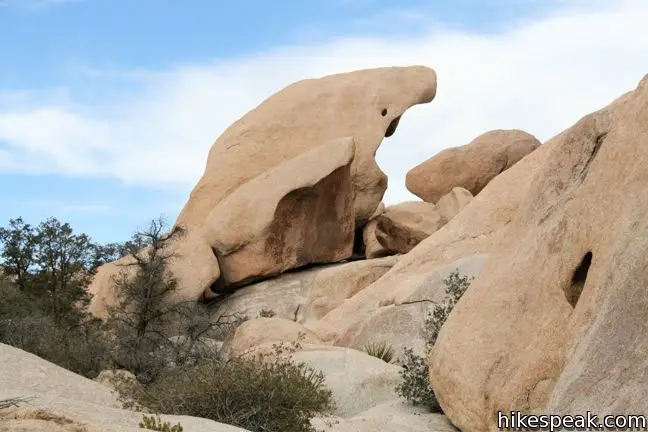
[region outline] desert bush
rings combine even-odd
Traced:
[[[263,318],[271,318],[276,316],[276,313],[271,309],[266,309],[264,308],[260,310],[258,314],[258,317]]]
[[[216,359],[203,359],[195,365],[185,368],[169,371],[150,384],[142,387],[118,388],[124,398],[133,400],[131,406],[153,412],[201,417],[255,431],[272,432],[300,432],[313,431],[309,419],[318,414],[330,413],[333,407],[332,394],[324,385],[324,377],[322,373],[282,356],[275,356],[270,361],[267,357],[239,358],[228,361]]]
[[[404,351],[405,357],[400,361],[402,368],[400,372],[401,381],[396,388],[397,395],[415,404],[426,406],[432,411],[441,411],[431,385],[427,363],[427,359],[436,342],[441,329],[455,305],[466,291],[474,278],[461,277],[458,270],[453,272],[443,281],[446,296],[443,302],[439,304],[435,304],[431,311],[426,315],[423,328],[423,334],[426,345],[426,357],[417,355],[412,349],[406,348]]]
[[[180,423],[172,426],[169,421],[162,422],[159,416],[147,416],[145,414],[139,424],[139,427],[145,429],[163,432],[183,432],[183,428]]]
[[[430,385],[429,375],[427,363],[425,358],[416,354],[409,348],[405,348],[404,352],[405,358],[401,360],[402,366],[400,373],[401,381],[396,387],[396,391],[399,396],[411,402],[415,405],[422,405],[434,412],[440,410],[436,397]]]
[[[374,342],[370,342],[363,347],[364,351],[369,355],[381,359],[387,363],[391,363],[394,355],[394,351],[392,347],[385,342],[379,343]]]
[[[8,320],[0,324],[1,342],[9,344],[23,350],[34,354],[46,360],[71,371],[93,379],[109,362],[105,345],[99,329],[99,324],[95,322],[89,322],[77,327],[66,327],[57,325],[52,317],[35,311],[32,316]]]

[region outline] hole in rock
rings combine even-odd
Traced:
[[[364,240],[363,232],[364,230],[363,228],[359,228],[355,230],[354,237],[354,243],[353,248],[352,259],[361,259],[365,258],[365,253],[366,255]]]
[[[395,132],[399,123],[400,119],[400,116],[391,121],[385,132],[385,138],[391,137]]]
[[[580,297],[584,287],[592,260],[592,252],[587,252],[583,258],[580,264],[574,272],[571,281],[571,283],[565,291],[565,295],[567,300],[572,307],[575,307]]]

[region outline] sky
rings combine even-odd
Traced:
[[[164,215],[172,223],[203,171],[210,144],[232,123],[271,94],[297,80],[370,67],[422,64],[434,68],[438,76],[437,96],[430,104],[414,107],[405,114],[394,137],[385,139],[377,155],[377,162],[390,179],[385,201],[388,205],[417,198],[406,191],[404,182],[407,171],[445,148],[463,145],[490,129],[521,128],[544,141],[633,88],[648,71],[648,0],[333,0],[239,0],[234,2],[197,0],[0,0],[0,227],[17,215],[34,224],[53,215],[101,242],[124,240],[154,217]]]

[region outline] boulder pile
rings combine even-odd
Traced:
[[[324,370],[339,405],[334,425],[318,418],[322,431],[438,430],[495,431],[499,411],[617,414],[648,412],[648,320],[648,259],[648,76],[636,88],[543,144],[522,130],[490,130],[464,146],[443,150],[407,173],[406,187],[422,200],[388,205],[381,204],[388,180],[374,160],[382,139],[393,134],[407,108],[432,101],[436,92],[436,73],[425,66],[365,70],[298,82],[274,94],[227,129],[211,147],[205,171],[175,223],[190,234],[171,246],[176,252],[171,270],[179,281],[181,299],[210,299],[212,319],[236,313],[251,317],[220,348],[225,356],[276,343],[301,341],[304,348],[293,356]],[[426,314],[446,297],[442,281],[455,270],[475,280],[448,317],[428,358],[431,385],[446,416],[416,413],[401,403],[393,392],[399,369],[361,352],[366,344],[377,341],[390,345],[398,358],[409,348],[420,355],[427,353],[422,330]],[[119,262],[102,267],[92,283],[92,311],[101,318],[116,295],[111,282]],[[261,316],[270,309],[273,317]]]

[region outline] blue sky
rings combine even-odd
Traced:
[[[202,172],[210,144],[228,125],[274,91],[295,80],[365,67],[422,63],[436,69],[440,79],[437,100],[406,115],[395,137],[382,146],[377,161],[390,177],[387,203],[412,199],[403,186],[406,171],[443,148],[463,144],[489,128],[523,128],[544,140],[633,87],[648,70],[647,2],[640,0],[589,1],[569,0],[402,1],[358,0],[298,1],[127,0],[0,0],[0,224],[17,215],[35,223],[49,216],[57,216],[100,241],[122,240],[150,219],[164,213],[172,222]]]

